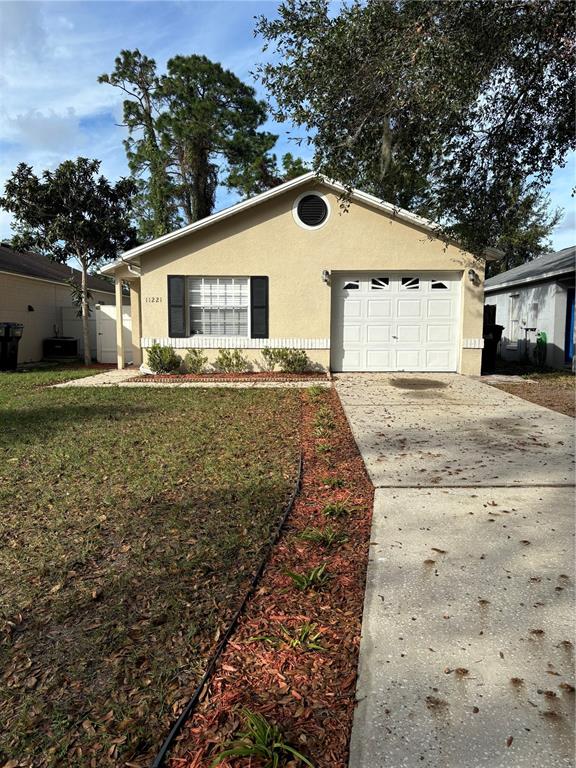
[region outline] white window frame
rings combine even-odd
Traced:
[[[507,341],[507,349],[517,349],[519,340],[520,330],[520,294],[517,293],[508,295],[508,313],[509,335]],[[514,339],[514,331],[516,336]]]
[[[186,278],[186,295],[187,327],[190,338],[204,338],[251,339],[251,282],[250,277],[239,275],[188,275]],[[193,333],[192,327],[191,308],[198,308],[203,309],[207,308],[218,309],[246,309],[247,324],[246,333],[241,335],[220,333],[215,334],[209,333]],[[243,281],[247,288],[247,303],[245,307],[242,305],[208,307],[206,304],[192,304],[190,298],[191,284],[192,280],[200,280],[202,285],[201,290],[201,301],[202,299],[202,289],[204,285],[204,281],[234,280]]]

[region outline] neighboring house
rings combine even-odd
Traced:
[[[183,355],[188,348],[203,348],[212,362],[220,348],[240,348],[257,368],[264,347],[290,347],[304,349],[315,364],[336,371],[453,371],[479,375],[481,359],[484,262],[435,237],[432,223],[359,191],[353,191],[348,206],[341,206],[342,185],[310,173],[124,253],[122,258],[102,270],[115,277],[118,286],[126,280],[131,290],[133,358],[138,362],[153,343],[171,346]]]
[[[547,351],[546,364],[559,369],[571,364],[574,353],[574,308],[575,286],[576,245],[557,252],[551,253],[490,278],[485,283],[485,304],[496,306],[496,323],[504,327],[500,350],[501,357],[506,360],[532,360],[537,333],[544,331],[547,338]]]
[[[24,325],[23,335],[19,345],[18,356],[19,363],[35,362],[41,360],[43,355],[42,341],[57,334],[61,336],[72,335],[79,339],[79,354],[83,353],[81,323],[71,297],[71,290],[66,281],[73,278],[80,283],[81,273],[64,264],[60,264],[38,254],[17,252],[2,244],[0,248],[0,322],[18,322]],[[92,297],[92,303],[115,304],[115,286],[102,278],[88,277],[88,287]],[[90,325],[92,354],[96,356],[96,335],[95,322],[92,315]]]

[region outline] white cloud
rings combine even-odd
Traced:
[[[47,151],[58,150],[63,150],[77,144],[80,139],[80,126],[78,116],[73,108],[68,108],[64,114],[58,114],[52,110],[43,113],[38,110],[30,110],[23,114],[19,114],[15,117],[6,116],[5,123],[8,133],[7,138],[24,144],[30,148]]]

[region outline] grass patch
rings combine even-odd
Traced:
[[[72,388],[48,390],[47,385],[88,371],[44,371],[0,375],[0,416],[4,427],[0,436],[0,592],[1,663],[4,675],[0,682],[0,763],[13,758],[36,765],[97,766],[115,765],[152,755],[195,686],[216,639],[242,595],[295,482],[299,447],[299,395],[292,390]]]

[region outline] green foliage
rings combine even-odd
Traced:
[[[325,455],[329,454],[332,450],[331,446],[325,443],[318,443],[316,446],[316,452],[321,455]]]
[[[124,103],[124,122],[130,132],[125,146],[132,174],[141,178],[142,191],[140,211],[142,232],[157,236],[175,228],[180,220],[191,223],[212,213],[221,169],[226,169],[223,181],[229,187],[243,189],[242,177],[252,168],[267,162],[267,154],[277,140],[275,135],[259,129],[267,118],[265,102],[256,99],[255,90],[220,65],[201,55],[175,56],[168,61],[166,74],[158,75],[156,62],[137,50],[131,51],[123,50],[116,59],[114,72],[100,76],[99,81],[119,88],[126,96]]]
[[[344,487],[345,483],[341,478],[335,477],[325,477],[322,481],[324,485],[332,489],[338,489]]]
[[[326,406],[321,406],[316,413],[314,420],[314,430],[317,436],[321,437],[326,435],[335,429],[336,426],[331,409]]]
[[[0,206],[13,214],[13,228],[16,234],[12,241],[15,249],[30,250],[45,255],[57,262],[64,263],[73,258],[79,262],[82,274],[82,284],[73,291],[81,306],[85,364],[91,363],[88,324],[88,294],[86,283],[88,272],[115,258],[118,253],[136,244],[136,233],[131,224],[132,203],[137,188],[131,179],[121,179],[113,185],[99,173],[100,161],[79,157],[62,163],[54,170],[46,170],[38,177],[29,165],[21,162],[6,183],[4,195],[0,200]]]
[[[295,760],[311,768],[315,768],[310,760],[293,747],[288,744],[279,727],[268,722],[261,714],[252,712],[244,707],[243,712],[246,724],[246,730],[238,735],[237,739],[230,743],[216,758],[211,764],[212,768],[219,765],[230,757],[253,757],[259,760],[263,768],[279,768],[288,761],[292,764]]]
[[[234,349],[230,350],[226,349],[220,349],[214,365],[217,370],[226,373],[239,373],[247,371],[250,369],[250,364],[247,358],[241,353],[239,349]]]
[[[286,646],[292,649],[296,649],[306,651],[320,651],[325,650],[318,641],[321,636],[321,632],[317,631],[317,624],[307,622],[292,630],[283,625],[280,625],[281,635],[265,635],[249,638],[249,642],[262,641],[276,648]]]
[[[279,362],[278,352],[282,350],[267,347],[260,350],[265,363],[265,369],[270,372],[274,371],[276,366]]]
[[[349,514],[349,509],[345,503],[341,502],[330,502],[323,507],[322,513],[327,517],[332,518],[336,518],[343,517]]]
[[[282,372],[291,373],[302,373],[309,369],[311,363],[309,358],[304,350],[291,348],[290,349],[282,348],[263,348],[262,353],[268,371],[274,371],[277,364]]]
[[[327,566],[325,563],[313,568],[307,572],[302,574],[289,570],[286,571],[287,575],[291,578],[296,588],[302,591],[321,588],[326,584],[330,577],[326,570]]]
[[[182,362],[181,358],[177,354],[171,347],[162,346],[158,344],[154,344],[148,349],[147,358],[148,367],[155,373],[172,373],[180,369]]]
[[[277,164],[277,158],[275,154],[268,154],[258,157],[250,164],[232,171],[227,179],[227,185],[241,192],[246,198],[263,192],[280,184],[304,174],[312,170],[300,158],[296,158],[290,153],[286,153],[282,158],[281,168]]]
[[[184,367],[186,372],[197,375],[202,374],[208,361],[208,357],[199,349],[189,349],[184,359]]]
[[[318,385],[311,385],[307,390],[308,397],[313,401],[317,401],[322,399],[326,394],[326,388]]]
[[[307,528],[300,534],[300,538],[305,541],[318,544],[327,549],[330,549],[340,544],[345,543],[348,539],[345,534],[337,531],[330,526],[327,526],[322,529],[314,527]]]
[[[275,119],[289,120],[308,133],[314,148],[314,167],[350,187],[360,187],[396,205],[407,208],[440,222],[442,234],[459,238],[469,249],[479,253],[487,245],[495,245],[514,225],[517,213],[509,191],[522,186],[533,194],[546,185],[555,166],[563,165],[569,151],[575,148],[575,78],[572,54],[574,20],[572,4],[561,0],[521,2],[514,0],[400,0],[393,2],[370,0],[334,4],[326,0],[284,0],[269,19],[260,16],[256,29],[271,52],[257,70],[273,104]]]

